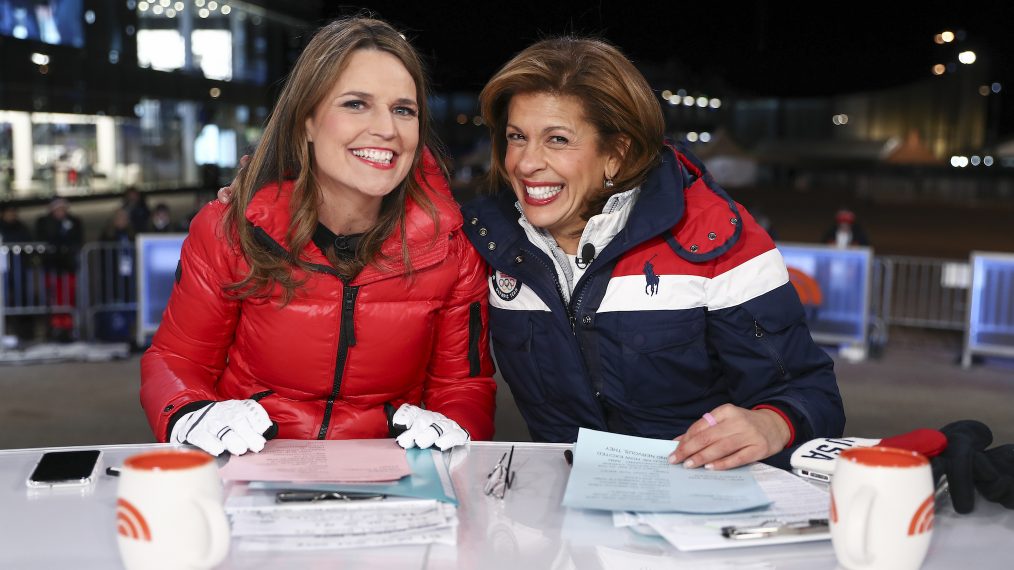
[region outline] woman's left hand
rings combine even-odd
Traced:
[[[402,427],[407,429],[395,439],[399,445],[406,449],[414,447],[425,448],[435,445],[442,451],[467,443],[470,439],[469,433],[456,422],[437,412],[426,410],[404,402],[392,417],[391,423],[396,427]]]
[[[776,412],[766,409],[750,410],[730,404],[723,404],[710,412],[714,425],[704,418],[697,421],[682,435],[674,439],[680,442],[676,450],[669,457],[670,463],[681,463],[688,468],[703,466],[708,469],[721,470],[729,469],[764,459],[782,450],[788,442],[791,435],[787,424]]]

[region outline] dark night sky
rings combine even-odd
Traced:
[[[944,47],[933,44],[933,35],[947,29],[966,31],[964,46],[979,53],[979,65],[989,66],[991,82],[1014,77],[1014,2],[894,2],[890,0],[843,2],[779,2],[772,0],[733,3],[704,0],[695,3],[679,0],[606,2],[445,0],[414,1],[394,0],[358,3],[399,26],[429,58],[439,89],[477,89],[509,56],[541,36],[572,32],[600,35],[620,46],[636,62],[661,62],[676,58],[692,76],[681,79],[706,82],[717,77],[733,88],[746,94],[800,96],[855,92],[906,83],[929,76],[933,64],[957,57],[953,44]],[[325,18],[356,11],[353,6],[325,1],[322,11]]]

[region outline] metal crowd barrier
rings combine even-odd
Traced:
[[[133,338],[132,330],[136,320],[137,298],[137,269],[134,243],[104,242],[87,243],[80,252],[80,268],[78,284],[79,318],[78,334],[82,340],[129,340]]]
[[[968,325],[969,289],[973,283],[969,263],[963,260],[953,260],[908,256],[877,256],[874,261],[874,284],[871,302],[871,323],[870,340],[871,348],[880,349],[888,344],[890,327],[894,326],[953,331],[965,331]]]
[[[886,326],[894,325],[920,328],[961,331],[966,327],[968,292],[971,277],[968,263],[964,261],[905,256],[877,256],[880,276],[879,297],[875,303],[877,318]]]
[[[869,344],[881,347],[888,342],[888,332],[891,326],[960,331],[967,332],[963,363],[970,364],[972,354],[1014,355],[1014,255],[975,253],[971,262],[908,256],[875,256],[868,276],[869,296],[866,306]],[[60,273],[47,268],[47,257],[53,254],[51,246],[43,243],[0,243],[0,337],[4,334],[5,317],[39,315],[60,318],[64,315],[73,320],[76,336],[82,340],[130,340],[141,330],[137,322],[138,298],[138,253],[133,243],[100,242],[85,245],[79,253],[77,273]],[[167,269],[152,274],[149,294],[167,298],[172,286],[173,263],[159,263]],[[825,320],[835,316],[833,290],[828,289],[826,301],[830,304],[815,315]],[[150,311],[151,327],[157,327],[159,306]],[[812,269],[816,278],[822,275],[817,263]],[[152,264],[165,255],[152,257]],[[77,287],[73,297],[67,293]],[[177,241],[183,236],[168,236]]]
[[[77,311],[73,294],[76,274],[54,268],[48,263],[48,256],[59,253],[50,245],[39,242],[0,243],[0,337],[6,333],[6,316],[65,315],[73,322]]]
[[[88,243],[68,263],[65,259],[54,267],[53,256],[68,253],[55,251],[48,243],[0,243],[0,338],[7,332],[7,317],[50,316],[49,331],[56,325],[64,332],[83,340],[131,340],[135,320],[136,302],[136,278],[134,245],[111,242]]]

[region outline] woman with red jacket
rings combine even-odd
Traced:
[[[195,217],[183,249],[174,290],[153,344],[142,359],[141,401],[157,439],[197,445],[210,453],[259,451],[269,437],[304,439],[379,438],[395,436],[397,425],[409,428],[397,438],[404,447],[437,445],[441,449],[492,436],[495,389],[488,347],[485,265],[461,232],[462,221],[438,159],[429,153],[425,79],[418,55],[400,34],[384,22],[359,18],[333,22],[317,33],[296,63],[248,167],[236,178],[232,203],[211,202]]]

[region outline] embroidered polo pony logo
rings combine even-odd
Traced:
[[[657,254],[652,256],[644,263],[643,272],[646,278],[645,295],[653,296],[658,293],[660,278],[655,274],[653,265],[651,261]]]

